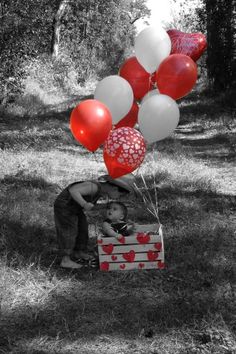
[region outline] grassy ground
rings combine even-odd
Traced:
[[[70,110],[52,111],[31,117],[1,116],[0,151],[1,178],[0,263],[0,334],[0,353],[38,354],[67,353],[92,354],[145,354],[236,353],[236,320],[235,215],[236,186],[234,181],[235,131],[233,112],[224,109],[220,101],[194,93],[180,103],[181,119],[180,124],[174,135],[149,147],[145,161],[136,173],[138,182],[143,174],[152,190],[154,174],[157,187],[160,219],[164,227],[166,269],[161,271],[145,271],[118,273],[105,273],[95,270],[66,271],[59,268],[59,260],[54,250],[55,238],[52,207],[55,197],[62,187],[75,180],[94,177],[106,172],[101,149],[94,154],[88,152],[72,139],[68,125]],[[135,201],[129,201],[131,207],[135,205],[134,220],[143,223],[153,220],[142,204]],[[100,210],[90,213],[90,230],[92,247],[102,217]]]

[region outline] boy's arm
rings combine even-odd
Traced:
[[[90,195],[94,195],[97,191],[98,188],[97,185],[91,182],[82,182],[84,183],[80,183],[72,185],[69,189],[69,191],[73,199],[82,207],[88,210],[92,208],[94,204],[90,203],[86,202],[86,201],[83,197],[83,196]]]

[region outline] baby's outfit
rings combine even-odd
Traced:
[[[128,223],[124,221],[116,222],[112,222],[108,219],[106,219],[105,222],[109,223],[114,231],[119,234],[120,234],[124,236],[128,236],[132,233],[129,229],[128,231]],[[106,234],[105,236],[107,236]]]

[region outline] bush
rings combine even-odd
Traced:
[[[11,92],[12,100],[6,99],[4,106],[6,106],[7,113],[11,113],[15,115],[32,115],[44,112],[46,107],[60,104],[64,101],[68,100],[71,96],[84,94],[84,86],[87,82],[85,76],[82,84],[81,80],[80,73],[70,56],[62,52],[60,56],[55,59],[48,55],[40,56],[36,58],[27,59],[23,64],[21,68],[21,79],[16,83],[18,87],[18,95],[14,95],[14,91]],[[89,84],[90,88],[93,81],[91,77],[88,77]]]

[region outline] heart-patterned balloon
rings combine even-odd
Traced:
[[[196,62],[201,56],[206,49],[207,47],[207,43],[205,35],[201,33],[185,33],[181,31],[175,29],[171,29],[167,31],[167,32],[171,40],[172,49],[171,50],[171,54],[182,54],[186,55],[190,57]]]
[[[145,156],[146,150],[146,144],[143,137],[141,133],[135,129],[128,127],[122,127],[111,131],[104,145],[103,155],[105,164],[107,168],[109,175],[113,178],[117,178],[129,173],[133,172],[142,162]]]

